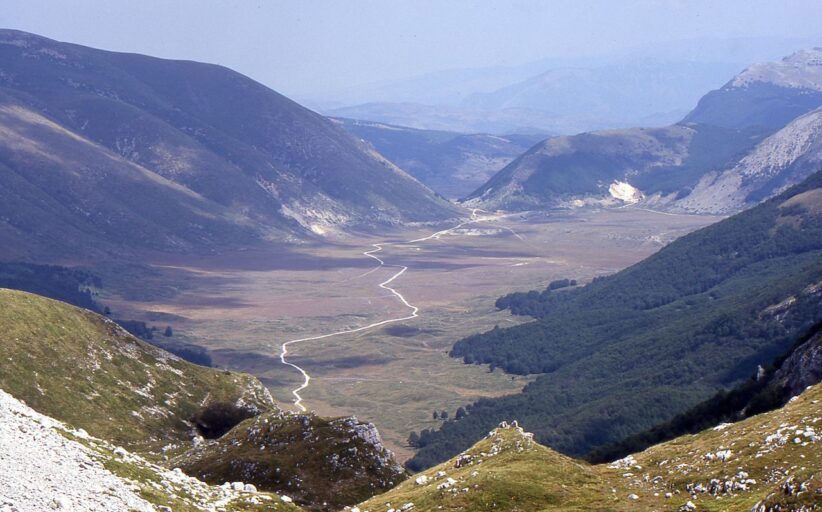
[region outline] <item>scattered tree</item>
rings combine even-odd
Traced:
[[[413,431],[409,434],[408,441],[409,446],[414,447],[418,447],[420,439],[419,435],[414,431]]]

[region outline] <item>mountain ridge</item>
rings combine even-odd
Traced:
[[[721,88],[705,95],[683,121],[667,127],[608,130],[551,138],[535,146],[504,168],[463,201],[473,207],[516,210],[591,207],[618,207],[633,204],[662,210],[698,213],[732,213],[755,204],[802,180],[818,168],[813,163],[819,159],[817,118],[822,102],[822,91],[792,86],[818,83],[822,74],[822,50],[796,52],[782,61],[749,68]],[[757,168],[769,167],[770,179],[749,179],[742,176],[758,173]],[[774,165],[768,164],[769,151],[792,161]],[[782,85],[763,70],[770,70],[787,85]],[[787,79],[779,70],[786,65],[791,71]],[[733,85],[737,79],[742,85]]]
[[[1,231],[22,247],[48,242],[21,235],[34,229],[23,214],[27,208],[43,225],[74,224],[70,229],[91,240],[101,232],[96,244],[78,244],[54,230],[55,245],[78,250],[78,246],[96,245],[112,251],[134,250],[148,244],[166,251],[213,251],[220,247],[242,247],[272,239],[280,241],[320,237],[334,231],[411,222],[435,222],[458,216],[460,211],[330,121],[258,83],[224,67],[187,61],[171,61],[135,54],[109,52],[51,40],[23,32],[0,30],[0,101],[3,105],[5,142],[0,148],[0,179],[16,185],[4,187],[5,203],[16,205],[3,210]],[[94,193],[98,186],[130,192],[111,205]],[[44,184],[29,166],[51,174],[51,181]],[[62,208],[59,219],[44,223]],[[144,177],[138,187],[132,181]],[[51,145],[49,153],[39,149]]]
[[[737,423],[716,425],[694,435],[683,436],[608,464],[592,465],[566,457],[539,444],[515,422],[503,422],[474,445],[446,462],[429,469],[394,489],[360,504],[357,509],[363,512],[383,510],[418,510],[424,512],[440,510],[479,511],[562,510],[566,511],[607,510],[627,511],[646,510],[775,512],[779,510],[815,510],[822,487],[818,471],[820,466],[819,403],[822,396],[822,386],[815,384],[780,409],[755,416]]]

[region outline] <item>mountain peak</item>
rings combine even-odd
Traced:
[[[730,82],[731,87],[746,87],[756,82],[767,83],[790,88],[809,89],[822,92],[822,48],[813,48],[800,50],[788,56],[777,62],[759,63],[747,68]]]

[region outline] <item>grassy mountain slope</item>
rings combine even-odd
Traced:
[[[455,199],[464,197],[488,180],[491,176],[544,137],[537,135],[509,135],[501,136],[482,134],[464,134],[444,131],[422,130],[373,122],[335,118],[345,129],[370,143],[383,155],[423,183],[444,196]]]
[[[255,484],[261,489],[288,495],[313,509],[327,510],[326,502],[341,506],[353,504],[393,485],[404,478],[404,470],[394,460],[392,454],[383,447],[375,427],[352,418],[329,420],[311,416],[287,415],[278,410],[265,387],[253,376],[193,365],[132,336],[107,318],[60,302],[24,292],[0,288],[0,389],[27,403],[31,408],[115,445],[120,445],[169,467],[181,466],[186,472],[214,484],[239,481]]]
[[[55,123],[36,111],[4,95],[0,92],[0,196],[0,235],[4,241],[2,255],[8,259],[41,258],[56,254],[75,255],[103,255],[113,250],[121,253],[136,249],[186,250],[212,248],[221,243],[232,245],[253,242],[257,237],[254,230],[259,228],[250,219],[234,218],[229,209],[150,171]]]
[[[723,388],[737,384],[790,347],[797,337],[822,316],[822,171],[801,184],[755,208],[677,240],[649,258],[615,275],[598,279],[583,288],[516,294],[499,299],[498,306],[511,308],[513,312],[539,317],[534,322],[472,336],[456,343],[451,353],[469,363],[493,364],[514,373],[543,373],[519,395],[478,401],[463,420],[445,423],[439,431],[421,436],[421,448],[410,467],[423,467],[465,448],[496,423],[515,416],[544,443],[566,453],[581,454],[598,445],[618,440],[669,418]]]
[[[207,401],[240,403],[254,411],[265,411],[275,407],[267,390],[254,378],[248,375],[228,372],[193,365],[135,338],[111,321],[88,311],[24,292],[0,289],[0,344],[3,356],[0,360],[0,388],[25,402],[37,411],[86,430],[93,435],[130,448],[146,452],[158,452],[165,444],[189,442],[192,428],[187,420]]]
[[[103,51],[54,41],[23,32],[0,30],[0,129],[4,134],[0,162],[5,208],[0,232],[25,248],[38,240],[24,235],[46,230],[63,244],[83,235],[110,244],[141,248],[147,243],[164,250],[204,249],[218,245],[237,245],[258,239],[380,223],[439,220],[455,215],[453,207],[332,122],[240,74],[219,66]]]
[[[362,503],[359,507],[363,512],[381,512],[387,508],[398,510],[410,502],[416,511],[528,511],[657,510],[750,511],[755,505],[763,510],[813,510],[822,491],[822,453],[819,449],[822,395],[822,385],[815,385],[778,410],[756,416],[734,424],[725,424],[696,434],[681,437],[608,465],[592,465],[563,456],[534,442],[530,436],[517,427],[499,427],[464,453],[407,481],[393,490]]]

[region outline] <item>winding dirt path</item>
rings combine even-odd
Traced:
[[[281,344],[280,360],[282,364],[289,366],[300,372],[303,377],[303,384],[291,391],[294,398],[294,405],[304,412],[307,411],[300,393],[310,385],[311,377],[305,369],[287,360],[289,346],[304,342],[319,340],[339,335],[356,333],[393,323],[414,319],[419,316],[419,308],[411,303],[397,290],[389,285],[405,273],[409,268],[409,266],[388,264],[376,254],[382,251],[384,246],[390,245],[399,246],[428,241],[440,237],[469,224],[500,219],[499,215],[478,216],[478,212],[483,210],[474,209],[470,218],[450,228],[436,232],[428,236],[404,242],[387,243],[378,243],[372,244],[373,249],[363,252],[362,254],[377,261],[378,265],[373,269],[357,277],[362,277],[381,268],[388,267],[398,268],[399,270],[386,280],[378,284],[378,287],[388,291],[398,299],[403,305],[409,309],[410,313],[402,317],[392,318],[372,323],[358,328],[348,329],[320,335],[290,340]],[[502,227],[521,239],[520,235],[510,228]]]

